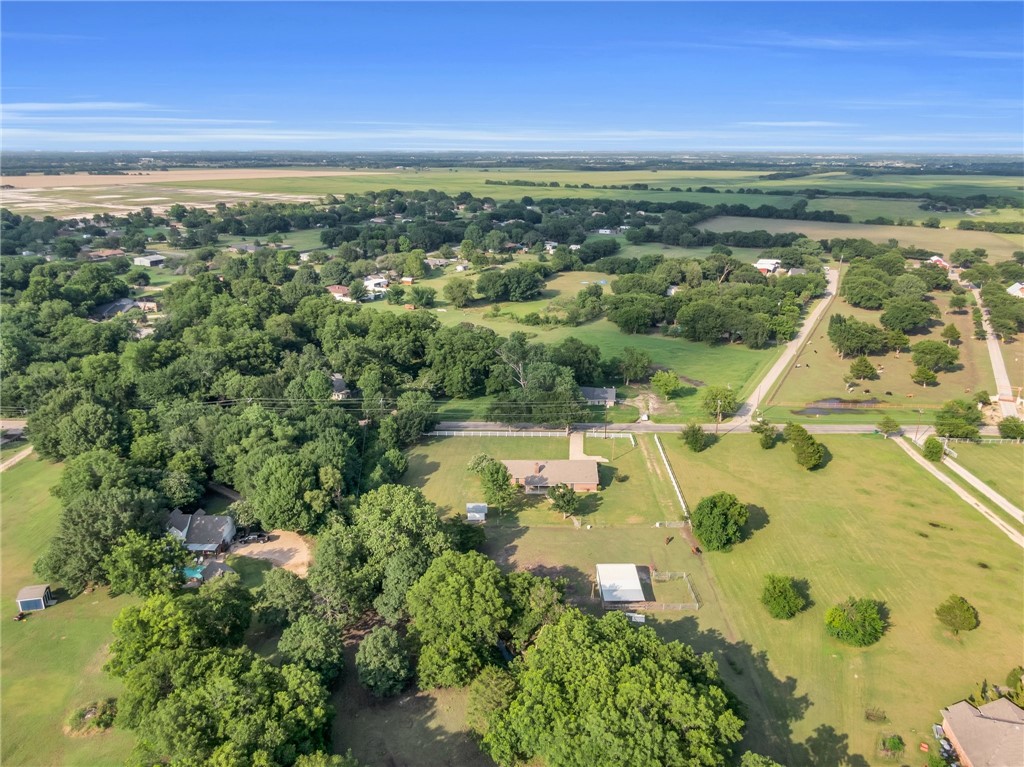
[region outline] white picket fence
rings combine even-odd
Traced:
[[[564,430],[558,431],[526,430],[434,430],[423,435],[429,437],[549,437],[564,438],[568,436]],[[634,447],[637,445],[634,434],[617,432],[606,433],[598,430],[588,430],[584,432],[587,437],[602,439],[629,439]]]

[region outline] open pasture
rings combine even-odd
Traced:
[[[987,232],[860,224],[851,224],[742,217],[719,216],[700,223],[699,228],[717,232],[762,230],[772,233],[799,232],[811,239],[862,238],[878,243],[885,243],[892,239],[897,240],[900,246],[915,246],[948,255],[957,248],[986,248],[992,262],[1011,259],[1013,251],[1024,249],[1024,235],[1004,235]]]
[[[822,436],[829,451],[828,465],[812,473],[799,468],[785,443],[765,452],[750,435],[729,435],[702,454],[689,453],[678,438],[662,438],[689,505],[718,490],[731,492],[752,507],[752,536],[729,552],[704,554],[707,576],[722,607],[722,618],[704,608],[694,617],[657,622],[666,635],[717,653],[724,675],[751,709],[747,743],[787,764],[834,764],[816,757],[824,734],[846,744],[849,753],[876,765],[875,740],[883,732],[898,732],[915,752],[918,741],[930,741],[927,726],[936,720],[939,708],[966,697],[981,679],[998,680],[1023,658],[1020,645],[1024,599],[1019,586],[1024,573],[1020,550],[991,524],[908,459],[897,446],[876,436]],[[883,600],[889,613],[889,629],[877,645],[864,649],[849,648],[826,637],[823,623],[825,610],[850,595]],[[774,621],[758,602],[764,574],[777,573],[808,580],[812,606],[790,621]],[[934,608],[951,593],[960,593],[980,611],[981,627],[955,640],[934,617]],[[881,726],[864,720],[868,708],[883,709],[890,722]]]
[[[2,570],[3,636],[0,661],[3,695],[0,731],[2,738],[0,762],[11,767],[113,767],[124,763],[132,747],[132,734],[118,729],[87,737],[70,737],[63,732],[64,720],[74,709],[96,700],[117,695],[121,683],[102,671],[114,616],[133,599],[124,595],[112,600],[104,588],[69,600],[52,584],[60,602],[47,610],[30,614],[26,621],[14,624],[15,596],[20,588],[40,582],[32,572],[33,563],[44,551],[57,526],[59,503],[48,491],[59,479],[61,467],[32,456],[2,474],[0,560]]]
[[[957,454],[956,462],[973,474],[1018,507],[1024,508],[1024,445],[1007,443],[999,444],[978,444],[958,443],[951,446]]]
[[[878,380],[862,381],[848,394],[843,378],[849,371],[853,358],[840,359],[827,338],[828,318],[836,313],[878,325],[881,312],[851,307],[842,297],[837,297],[782,378],[768,402],[767,414],[770,419],[809,418],[826,423],[847,419],[862,422],[880,419],[885,411],[904,424],[919,422],[920,415],[912,411],[925,409],[924,422],[930,423],[933,410],[948,400],[971,397],[981,389],[995,394],[995,382],[985,342],[973,338],[973,324],[969,313],[949,314],[949,293],[933,294],[942,313],[941,322],[955,324],[961,334],[959,369],[952,372],[939,372],[937,386],[922,387],[911,382],[911,374],[915,368],[910,351],[868,357],[877,367],[885,366]],[[855,408],[856,413],[834,408],[831,412],[821,412],[808,406],[823,399],[878,400],[875,408]],[[943,341],[941,337],[942,325],[936,323],[927,331],[910,336],[911,346],[924,340]]]

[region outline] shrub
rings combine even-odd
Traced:
[[[930,461],[937,462],[941,460],[943,455],[943,445],[937,438],[930,436],[925,440],[923,448],[924,457]]]
[[[85,733],[92,730],[106,730],[113,726],[117,712],[117,698],[108,698],[101,701],[95,701],[77,709],[68,717],[67,726],[72,733]]]
[[[761,597],[761,602],[766,608],[771,616],[778,619],[791,619],[806,606],[806,600],[796,589],[792,579],[786,576],[767,574],[765,578],[764,586]]]
[[[876,368],[866,356],[861,355],[852,362],[850,368],[850,375],[859,380],[874,380],[879,378]]]
[[[694,532],[704,547],[709,550],[723,550],[741,539],[743,526],[747,521],[749,513],[745,505],[739,502],[735,495],[724,492],[719,492],[702,499],[693,510],[691,517]]]
[[[860,647],[873,644],[879,640],[884,633],[885,625],[881,615],[881,606],[879,602],[865,598],[856,600],[852,597],[830,609],[825,616],[826,629],[831,636],[847,644]]]
[[[783,431],[784,438],[792,445],[798,464],[809,470],[816,468],[821,465],[825,455],[825,448],[810,435],[805,428],[797,424],[789,423]]]
[[[1024,420],[1011,416],[1003,419],[998,425],[999,435],[1005,439],[1009,439],[1024,440]]]
[[[963,596],[952,595],[935,610],[937,618],[956,635],[961,631],[969,631],[974,629],[980,624],[977,611]]]
[[[683,429],[683,439],[688,448],[693,452],[698,453],[704,450],[707,446],[707,435],[699,424],[695,423],[691,423]]]

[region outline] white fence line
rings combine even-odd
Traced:
[[[434,430],[423,435],[429,437],[556,437],[563,438],[567,436],[566,431],[512,430]],[[606,434],[595,431],[584,431],[585,436],[604,439],[629,439],[635,448],[636,442],[633,433],[610,433]]]
[[[980,437],[976,439],[964,438],[950,438],[940,437],[939,439],[946,443],[963,443],[986,444],[1004,444],[1006,443],[1021,444],[1021,440],[1008,438],[994,438]]]
[[[656,433],[655,436],[655,441],[660,453],[667,471],[669,478],[677,496],[679,502],[682,508],[686,519],[690,519],[688,509],[667,457],[659,437]]]

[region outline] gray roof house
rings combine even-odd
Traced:
[[[181,540],[188,550],[194,552],[210,552],[217,553],[226,549],[234,537],[236,531],[235,522],[229,515],[209,515],[201,509],[191,514],[187,514],[176,508],[169,516],[167,528],[169,533]]]
[[[594,405],[608,407],[614,406],[616,398],[616,392],[615,388],[590,387],[580,387],[581,394],[586,401],[588,405]]]
[[[942,728],[954,747],[963,767],[1016,767],[1024,764],[1024,711],[1008,699],[1001,698],[977,708],[966,701],[962,701],[942,710]]]

